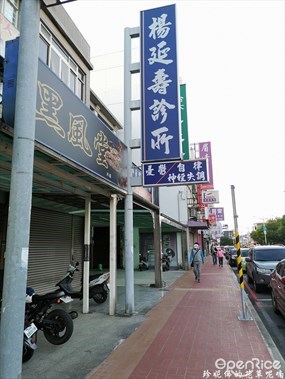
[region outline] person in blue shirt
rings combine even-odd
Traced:
[[[203,252],[199,246],[198,242],[195,242],[193,248],[191,249],[189,258],[190,264],[193,268],[195,279],[199,284],[200,282],[202,263],[204,263],[204,256]],[[193,266],[192,264],[193,262]]]

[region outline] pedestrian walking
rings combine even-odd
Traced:
[[[216,265],[217,263],[217,247],[213,244],[211,247],[211,252],[213,265]]]
[[[219,245],[217,248],[217,256],[219,263],[219,267],[223,267],[223,257],[224,257],[222,249],[221,249]]]
[[[191,267],[193,267],[194,274],[195,276],[195,280],[199,283],[200,283],[201,271],[201,267],[203,262],[204,264],[204,256],[203,252],[199,246],[198,242],[195,242],[193,247],[190,252],[190,255],[189,259]]]

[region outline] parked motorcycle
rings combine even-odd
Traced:
[[[107,299],[109,290],[108,283],[110,277],[110,273],[105,273],[103,274],[95,274],[89,277],[89,298],[93,298],[94,301],[99,304],[104,303]],[[80,263],[76,262],[76,264],[71,263],[66,274],[56,285],[58,287],[67,295],[73,298],[77,298],[82,299],[83,297],[83,286],[78,290],[74,290],[72,287],[72,283],[75,271],[79,271],[78,267]]]
[[[149,270],[149,265],[148,260],[149,256],[148,252],[144,254],[141,254],[140,252],[139,257],[139,269],[140,271]]]
[[[171,248],[167,248],[162,255],[161,262],[162,260],[162,270],[164,271],[168,271],[170,268],[170,264],[172,260],[175,255],[175,253]]]
[[[72,301],[72,299],[68,299],[63,291],[55,291],[40,295],[36,294],[28,295],[30,297],[30,301],[28,301],[26,296],[25,318],[25,322],[30,325],[34,324],[38,330],[43,331],[44,335],[48,342],[55,345],[61,345],[69,340],[73,332],[73,320],[79,316],[76,311],[67,312],[63,309],[57,308],[50,311],[48,310],[55,304]],[[26,293],[33,292],[32,288],[28,288]]]
[[[38,328],[36,327],[34,323],[29,323],[26,319],[25,321],[25,325],[23,341],[23,345],[22,362],[24,363],[31,359],[34,353],[34,350],[37,349],[36,341],[37,339],[37,332]]]

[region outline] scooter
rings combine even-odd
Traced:
[[[140,271],[149,270],[148,255],[149,255],[148,253],[144,254],[144,255],[140,253],[139,256],[139,269]]]
[[[174,251],[170,248],[167,248],[163,254],[162,255],[161,262],[162,260],[162,270],[164,271],[168,271],[170,268],[170,264],[172,260],[175,255]]]
[[[168,255],[164,253],[162,256],[161,263],[162,261],[162,270],[164,271],[168,271],[170,268],[170,257]]]
[[[103,303],[107,300],[109,291],[108,282],[110,277],[110,273],[106,273],[102,274],[97,274],[90,276],[89,287],[89,298],[93,298],[94,301],[99,304]],[[71,263],[66,274],[56,285],[58,287],[67,295],[72,298],[76,298],[83,299],[83,286],[77,291],[72,288],[72,283],[75,271],[79,271],[78,267],[80,262],[76,262],[76,264]]]

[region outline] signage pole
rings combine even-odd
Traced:
[[[127,147],[127,193],[125,199],[125,252],[124,256],[125,270],[125,289],[126,293],[125,306],[125,312],[130,315],[134,313],[134,285],[133,240],[133,193],[131,185],[132,169],[132,153],[130,145],[131,139],[131,132],[132,124],[130,104],[131,102],[131,75],[130,71],[131,61],[131,28],[125,28],[124,33],[124,142]]]
[[[8,223],[3,288],[3,294],[0,337],[0,379],[21,378],[24,320],[29,248],[32,191],[34,152],[35,120],[37,86],[39,39],[40,5],[40,1],[23,0],[21,4],[21,21],[17,81],[12,164]]]
[[[235,188],[232,184],[231,186],[232,202],[233,207],[233,211],[235,230],[235,244],[237,252],[237,265],[240,281],[241,294],[242,308],[242,313],[240,317],[238,318],[241,320],[251,320],[251,317],[247,314],[246,305],[244,286],[243,273],[241,262],[240,244],[239,240],[238,225],[237,218],[235,196],[235,191],[234,193]]]

